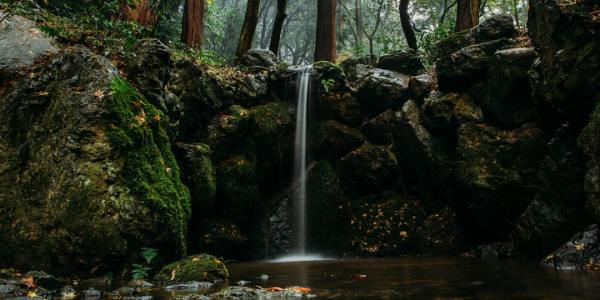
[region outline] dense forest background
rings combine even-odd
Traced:
[[[63,23],[71,23],[97,29],[105,29],[111,34],[120,33],[125,36],[155,36],[174,49],[183,49],[181,40],[186,0],[128,0],[130,8],[142,5],[153,12],[148,15],[139,15],[139,22],[115,22],[115,16],[123,15],[123,0],[104,1],[88,0],[78,1],[56,0],[16,1],[22,4],[32,4],[51,9],[54,13],[68,19],[60,20],[50,20],[48,28],[55,35],[72,35],[78,31]],[[403,50],[408,48],[401,24],[400,0],[337,0],[336,7],[337,62],[352,56],[374,55],[379,56],[395,50]],[[252,48],[269,48],[277,12],[278,2],[285,2],[286,10],[279,47],[279,56],[286,62],[294,65],[311,63],[314,59],[318,7],[315,0],[297,0],[291,1],[264,0],[250,2],[259,3],[256,31],[252,41]],[[202,52],[195,52],[206,63],[230,63],[234,61],[248,1],[240,0],[206,0],[197,2],[204,6]],[[419,52],[427,63],[432,57],[435,43],[456,30],[457,4],[465,1],[445,0],[407,0],[411,24],[419,46]],[[527,12],[527,0],[484,0],[479,2],[480,20],[499,14],[508,14],[514,17],[517,27],[522,28],[526,24]],[[110,48],[111,38],[104,36],[97,43],[107,43],[103,47]]]

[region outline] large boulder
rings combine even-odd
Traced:
[[[434,92],[426,100],[423,106],[422,117],[422,123],[433,135],[444,137],[450,137],[455,135],[457,129],[461,124],[469,122],[479,123],[484,121],[481,109],[471,98],[469,95],[465,94]]]
[[[566,119],[582,126],[600,96],[599,86],[600,78],[600,24],[595,13],[598,9],[596,1],[573,1],[545,0],[543,1],[529,1],[528,32],[532,42],[541,57],[536,64],[532,73],[532,82],[536,101],[541,105],[558,112],[564,119],[550,115],[545,121],[554,123],[559,120],[558,126]]]
[[[47,36],[40,30],[36,26],[35,22],[29,20],[17,15],[7,16],[5,12],[0,12],[0,19],[4,19],[0,24],[0,85],[5,81],[14,79],[14,74],[24,68],[30,67],[37,61],[43,57],[57,52],[58,48],[54,40]]]
[[[360,129],[370,142],[375,144],[382,145],[391,145],[394,141],[394,133],[397,127],[397,123],[399,122],[402,117],[402,113],[389,110],[385,111],[374,118],[362,125]]]
[[[335,120],[345,125],[352,127],[357,127],[362,122],[361,109],[360,105],[356,98],[351,93],[348,92],[344,93],[333,93],[320,97],[317,109],[320,120]]]
[[[93,275],[119,269],[142,245],[159,249],[162,258],[171,259],[184,254],[186,246],[186,226],[190,213],[190,199],[188,190],[180,181],[179,169],[166,134],[166,116],[154,106],[129,83],[118,76],[117,70],[107,59],[92,53],[84,48],[76,47],[63,50],[51,62],[34,67],[30,76],[8,87],[0,96],[0,123],[9,125],[0,128],[0,212],[3,217],[0,221],[0,261],[26,269],[35,267],[62,273],[81,272],[88,275]]]
[[[435,89],[436,82],[432,75],[426,73],[417,76],[411,77],[409,83],[409,87],[413,98],[420,103]]]
[[[409,196],[399,195],[393,192],[384,192],[379,194],[362,198],[352,204],[353,245],[361,255],[376,256],[393,256],[417,253],[419,245],[418,230],[426,216],[419,200]]]
[[[419,74],[424,70],[424,66],[419,57],[416,51],[408,50],[410,51],[395,51],[389,54],[383,55],[380,57],[376,67],[381,69],[394,71],[399,73],[406,74],[415,76]]]
[[[373,193],[392,186],[398,174],[398,167],[396,157],[387,147],[369,144],[365,144],[344,155],[336,165],[336,172],[340,178],[345,189],[348,195],[356,195]]]
[[[507,15],[499,14],[486,19],[482,23],[475,27],[470,30],[471,36],[478,42],[482,42],[504,38],[509,38],[513,37],[518,33],[514,25],[514,20],[511,15]]]
[[[271,69],[276,67],[280,63],[276,55],[271,51],[267,49],[251,49],[243,55],[240,61],[240,65],[256,69]]]
[[[466,123],[459,127],[455,163],[455,178],[458,182],[459,193],[458,200],[466,221],[477,237],[485,240],[504,239],[512,229],[516,221],[533,199],[537,188],[536,174],[544,155],[545,143],[543,132],[535,127],[526,127],[511,131],[504,131],[485,124]]]
[[[417,232],[419,252],[422,254],[437,255],[456,255],[463,252],[467,243],[463,228],[458,222],[456,214],[451,208],[446,207],[428,216],[419,227]]]
[[[597,224],[593,224],[581,232],[575,235],[566,243],[544,259],[541,265],[559,270],[600,270],[600,232]]]
[[[355,81],[357,78],[357,69],[358,65],[374,65],[377,61],[377,56],[364,55],[366,56],[353,57],[343,60],[340,64],[340,66],[343,70],[347,77],[351,81]]]
[[[314,153],[319,157],[327,159],[331,161],[335,161],[341,157],[362,144],[365,140],[365,139],[359,130],[343,125],[336,121],[330,120],[321,123],[317,126],[317,130],[313,136],[313,145]]]
[[[391,71],[368,67],[364,66],[360,71],[358,77],[358,100],[361,105],[361,109],[368,114],[373,116],[381,113],[388,109],[398,109],[409,99],[410,95],[409,85],[410,76]]]
[[[211,282],[227,280],[230,277],[228,271],[223,261],[216,257],[206,254],[197,254],[185,258],[167,265],[162,268],[155,277],[155,280],[164,282],[185,283],[194,281],[199,282]]]
[[[243,154],[248,151],[248,148],[252,146],[252,140],[250,132],[251,114],[249,110],[237,105],[230,107],[225,111],[220,114],[213,119],[207,129],[208,135],[207,142],[211,150],[212,160],[219,161],[231,155],[239,154]]]

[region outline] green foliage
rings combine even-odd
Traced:
[[[335,80],[330,78],[331,79],[322,79],[320,83],[321,83],[321,85],[325,91],[326,92],[328,93],[330,90],[335,84]]]
[[[148,265],[152,264],[152,263],[156,257],[157,259],[158,254],[158,250],[154,248],[143,247],[141,252],[140,254],[143,259],[144,257],[144,259]]]
[[[442,24],[435,29],[431,32],[425,33],[420,40],[419,45],[419,54],[422,58],[423,62],[427,68],[431,68],[434,66],[437,55],[436,53],[437,49],[437,44],[442,40],[450,36],[454,33],[454,22],[447,22]]]
[[[192,61],[198,64],[209,65],[213,65],[220,66],[226,64],[226,58],[210,50],[202,49],[197,49],[191,48],[179,42],[174,42],[169,45],[172,51],[172,58],[175,60],[184,59]]]
[[[152,264],[158,255],[158,249],[143,247],[140,256],[146,261],[142,264],[132,264],[132,279],[140,280],[149,278],[149,273],[152,269]]]

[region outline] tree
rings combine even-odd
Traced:
[[[409,0],[400,0],[399,8],[402,27],[408,46],[415,51],[418,50],[417,40],[415,34],[410,18],[410,16],[408,12],[408,8]]]
[[[317,23],[315,50],[315,61],[324,61],[335,62],[336,56],[336,0],[318,0]]]
[[[129,1],[125,0],[120,0],[120,19],[128,21],[136,22],[143,26],[155,27],[159,20],[159,16],[154,10],[153,3],[149,0],[141,0],[134,2],[134,5],[131,5]]]
[[[277,0],[277,11],[273,27],[270,43],[269,49],[277,55],[279,51],[279,46],[284,22],[287,16],[286,11],[287,4],[287,0]]]
[[[260,4],[260,0],[248,0],[247,2],[246,13],[244,19],[236,53],[237,59],[240,59],[247,51],[251,49],[252,43],[256,29],[258,21],[259,10]]]
[[[181,38],[183,43],[195,48],[201,49],[203,44],[204,13],[205,9],[205,0],[185,0],[184,9],[182,36]]]
[[[479,24],[479,20],[480,12],[479,14],[480,6],[480,0],[457,0],[457,15],[455,31],[457,32],[469,29],[474,27]]]

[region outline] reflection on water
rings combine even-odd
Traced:
[[[348,299],[600,299],[600,278],[597,274],[582,272],[558,272],[540,267],[533,263],[517,261],[483,261],[455,258],[403,258],[399,259],[296,262],[284,263],[262,262],[238,263],[230,265],[231,282],[247,280],[264,287],[298,285],[312,288],[314,293],[323,298]],[[261,274],[269,274],[268,280],[260,280]]]

